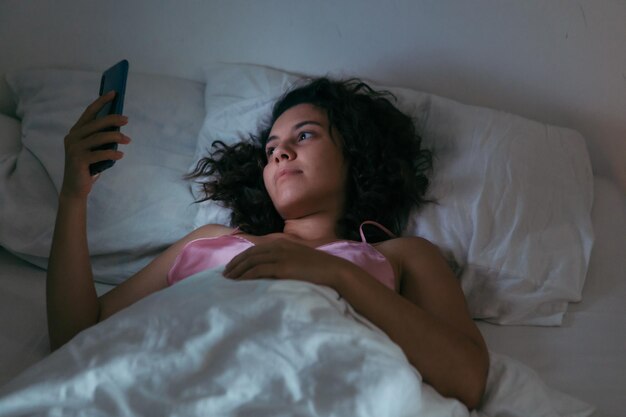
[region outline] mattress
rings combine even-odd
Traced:
[[[514,358],[533,368],[548,385],[596,406],[599,416],[615,417],[623,414],[626,402],[626,306],[623,301],[626,295],[626,198],[610,181],[597,177],[594,182],[595,190],[593,213],[593,221],[596,238],[582,300],[578,303],[570,305],[562,327],[514,326],[499,326],[479,321],[479,326],[491,350]],[[48,354],[45,305],[45,271],[18,258],[0,247],[0,386]],[[106,292],[111,286],[97,284],[98,293]]]

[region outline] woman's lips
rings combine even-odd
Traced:
[[[295,175],[300,174],[303,172],[301,170],[293,168],[286,168],[278,171],[276,175],[276,180],[278,180],[284,177],[289,177]]]

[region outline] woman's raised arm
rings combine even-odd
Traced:
[[[126,117],[115,115],[95,120],[98,110],[108,101],[113,100],[114,94],[108,94],[99,98],[88,107],[65,138],[65,169],[48,267],[46,290],[48,329],[51,349],[54,350],[66,343],[78,333],[151,293],[165,287],[167,274],[176,257],[186,242],[198,237],[216,236],[227,233],[232,229],[218,225],[206,225],[192,232],[166,250],[143,269],[109,292],[98,299],[94,284],[87,239],[87,199],[98,176],[90,176],[88,165],[106,159],[120,160],[124,154],[114,150],[91,151],[96,147],[105,143],[128,144],[131,140],[120,132],[102,132],[102,128],[126,125]]]
[[[93,280],[88,248],[86,231],[87,199],[98,176],[90,176],[89,164],[105,160],[120,160],[124,153],[112,149],[92,151],[95,147],[108,143],[126,144],[130,142],[129,138],[119,132],[101,132],[104,128],[114,126],[120,127],[127,123],[126,116],[112,115],[96,120],[96,114],[106,103],[114,98],[114,92],[100,97],[89,105],[64,139],[65,155],[65,168],[48,266],[46,293],[48,324],[50,343],[53,350],[59,347],[81,330],[97,322],[99,313],[99,307]]]

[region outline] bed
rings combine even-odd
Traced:
[[[225,23],[244,23],[258,35],[258,15],[275,23],[310,15],[327,18],[323,39],[302,37],[337,52],[363,32],[356,25],[332,26],[338,17],[326,7],[268,14],[265,8],[253,6],[242,16],[237,4],[205,3],[178,8],[170,2],[151,8],[146,1],[126,5],[119,35],[104,38],[105,53],[95,58],[89,45],[77,41],[76,57],[49,52],[43,38],[56,33],[55,19],[74,18],[57,36],[66,43],[75,33],[108,34],[106,23],[117,19],[95,3],[52,10],[36,1],[0,5],[1,30],[23,33],[22,50],[13,52],[11,64],[2,64],[5,81],[1,90],[0,141],[0,395],[0,415],[28,415],[20,401],[35,404],[29,413],[45,415],[59,405],[34,386],[43,381],[69,380],[80,374],[122,356],[109,356],[104,332],[123,332],[124,317],[80,338],[81,347],[48,357],[45,311],[45,268],[55,211],[56,197],[62,178],[62,149],[58,140],[97,91],[99,72],[123,57],[131,62],[126,111],[134,122],[126,128],[135,150],[102,177],[90,200],[90,245],[97,290],[102,294],[132,274],[171,243],[202,223],[228,223],[228,210],[207,203],[193,204],[199,190],[181,178],[216,139],[238,141],[256,128],[276,96],[302,77],[314,75],[354,75],[394,94],[400,107],[413,116],[426,144],[436,152],[432,194],[440,203],[413,214],[405,234],[425,236],[440,246],[457,273],[493,359],[488,397],[473,416],[539,415],[619,416],[626,405],[626,252],[626,190],[623,179],[623,139],[608,144],[595,135],[619,136],[626,127],[612,119],[599,120],[593,112],[569,111],[567,94],[559,96],[563,103],[536,104],[514,86],[506,99],[495,93],[475,94],[466,86],[457,94],[410,58],[415,73],[381,67],[375,50],[394,63],[408,45],[421,55],[432,48],[451,60],[463,52],[446,49],[440,38],[429,46],[406,40],[403,32],[392,31],[399,49],[391,51],[375,41],[368,56],[347,54],[352,60],[325,65],[323,53],[310,57],[286,41],[285,47],[307,62],[290,66],[289,53],[259,57],[255,52],[237,48],[240,34]],[[274,296],[281,307],[287,294],[300,294],[323,312],[342,311],[342,332],[372,341],[362,349],[375,358],[385,357],[398,367],[395,380],[382,378],[359,393],[323,394],[312,409],[266,407],[265,399],[241,401],[230,415],[361,415],[410,415],[410,404],[391,412],[367,401],[394,404],[394,394],[371,396],[386,386],[401,391],[417,383],[429,408],[422,415],[466,415],[457,404],[442,402],[401,366],[402,359],[372,326],[324,290],[266,286],[250,289]],[[375,15],[389,28],[397,28],[396,16],[413,16],[433,31],[435,22],[458,18],[459,11],[470,12],[455,2],[404,4],[398,1],[390,12],[373,5],[358,8],[363,18]],[[477,7],[482,13],[517,22],[512,16],[521,12],[534,18],[547,13],[541,6],[497,6],[483,1]],[[148,56],[142,48],[144,40],[129,36],[125,47],[114,41],[134,23],[164,46]],[[226,48],[219,40],[207,40],[214,57],[191,55],[182,47],[226,31],[231,36]],[[206,285],[195,281],[171,296],[140,305],[127,314],[145,315],[158,303],[169,303],[198,291],[190,285]],[[578,34],[576,28],[598,22],[599,14],[579,7],[571,16],[568,37]],[[134,414],[130,395],[116,404],[111,415]],[[626,12],[607,2],[600,9],[606,15],[626,16]],[[167,17],[181,24],[160,32],[152,26]],[[35,7],[52,19],[25,23]],[[573,13],[567,6],[550,6],[547,14]],[[175,415],[176,403],[165,403],[159,413]],[[173,66],[171,57],[189,61],[184,70]],[[502,78],[520,76],[514,70],[501,66]],[[261,37],[269,43],[277,34],[274,26]],[[343,357],[327,364],[325,370],[347,362]],[[91,398],[91,403],[104,407],[106,400]],[[29,25],[39,25],[40,33],[27,32]],[[551,118],[536,117],[541,106]],[[3,33],[3,50],[12,51]],[[425,35],[426,29],[414,29],[413,35]],[[305,34],[318,33],[314,28],[305,26]],[[372,380],[364,370],[360,381]],[[421,70],[426,82],[416,82]],[[248,392],[245,384],[233,392]],[[207,28],[199,15],[211,21]],[[219,279],[207,274],[205,282]],[[309,310],[292,314],[311,315]]]

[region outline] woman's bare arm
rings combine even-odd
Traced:
[[[59,200],[59,205],[52,246],[48,266],[46,290],[48,327],[51,349],[55,350],[76,333],[96,322],[99,313],[96,293],[93,281],[91,266],[89,259],[86,229],[86,202],[81,199],[61,196]]]
[[[356,268],[344,276],[337,289],[340,294],[359,312],[379,327],[402,348],[408,359],[420,372],[425,382],[430,383],[441,395],[458,398],[470,409],[478,407],[485,388],[489,364],[488,352],[482,336],[470,317],[464,296],[457,280],[437,248],[425,240],[417,238],[401,238],[386,242],[388,252],[393,253],[400,259],[402,283],[401,294],[394,293],[374,279],[363,279],[363,273]]]
[[[227,233],[232,229],[218,225],[207,225],[194,231],[166,250],[143,269],[103,296],[98,299],[94,284],[87,237],[87,204],[88,196],[98,177],[89,175],[89,165],[98,161],[110,159],[118,160],[122,158],[122,152],[114,150],[91,151],[96,147],[105,143],[115,142],[122,145],[130,143],[130,139],[119,132],[102,132],[105,127],[126,125],[127,120],[124,116],[115,115],[96,120],[96,113],[108,101],[113,100],[114,94],[106,94],[89,105],[65,138],[65,169],[49,260],[46,287],[48,329],[51,349],[56,349],[74,337],[78,333],[151,293],[165,287],[167,274],[176,257],[186,242],[198,237],[213,236]]]
[[[115,142],[119,144],[126,144],[130,142],[129,138],[119,132],[101,132],[105,128],[114,126],[119,128],[128,122],[124,116],[114,115],[95,120],[98,110],[107,102],[113,99],[114,95],[110,93],[100,97],[89,105],[64,139],[65,155],[65,167],[49,261],[46,285],[46,291],[48,326],[51,348],[56,349],[80,330],[96,322],[99,312],[89,256],[86,231],[87,199],[98,176],[90,176],[89,165],[107,159],[118,160],[123,157],[123,153],[113,149],[94,151],[92,149],[106,143]]]

